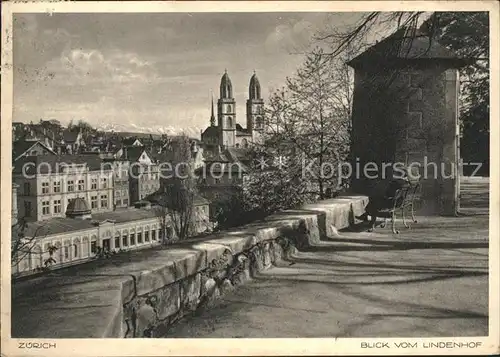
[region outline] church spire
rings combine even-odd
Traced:
[[[227,72],[227,70],[225,70],[224,74],[221,79],[220,90],[220,98],[223,99],[233,99],[232,85],[231,81]]]
[[[257,99],[261,99],[261,87],[258,78],[257,78],[255,70],[250,80],[249,89],[249,98],[250,100]]]
[[[213,93],[212,93],[211,110],[210,125],[212,126],[216,126],[214,111],[214,106]]]

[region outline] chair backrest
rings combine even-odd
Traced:
[[[393,209],[396,209],[401,207],[406,204],[407,201],[411,195],[411,193],[413,190],[413,186],[409,185],[396,190],[393,200]]]
[[[412,188],[408,198],[409,198],[410,202],[408,203],[412,204],[417,196],[418,196],[420,187],[421,187],[421,182],[420,180],[418,181],[412,185]]]

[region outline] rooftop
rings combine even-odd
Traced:
[[[238,148],[232,147],[226,149],[227,156],[231,158],[232,161],[241,161],[243,162],[247,161],[251,159],[250,154],[250,150],[246,148]]]
[[[73,164],[80,165],[85,164],[91,172],[92,171],[101,170],[102,159],[97,155],[87,155],[52,155],[32,156],[28,156],[20,159],[14,163],[13,174],[23,174],[23,168],[27,169],[24,173],[29,175],[42,174],[59,173],[62,166],[62,164]],[[23,165],[27,164],[27,166]]]
[[[410,31],[406,28],[401,28],[386,38],[367,49],[367,50],[348,62],[351,67],[356,68],[365,64],[382,63],[389,60],[434,60],[451,61],[459,63],[465,60],[453,52],[437,42],[434,38],[419,30],[414,32]]]
[[[71,143],[76,141],[79,133],[74,131],[66,130],[64,131],[63,132],[63,139],[65,143]]]
[[[15,159],[22,155],[28,151],[33,147],[36,145],[40,145],[44,148],[51,153],[55,155],[55,152],[50,148],[45,145],[41,142],[37,140],[30,141],[22,140],[18,140],[13,142],[12,151],[12,157]]]
[[[218,127],[214,126],[210,126],[206,128],[201,135],[203,137],[209,136],[212,137],[217,137],[218,135]]]
[[[29,222],[25,234],[28,238],[34,236],[42,238],[47,235],[53,235],[68,232],[91,229],[97,226],[93,222],[102,222],[107,220],[111,220],[118,224],[128,222],[154,218],[156,215],[153,210],[143,209],[128,208],[109,212],[98,213],[92,214],[92,219],[88,220],[81,220],[69,218],[55,218],[45,221]]]

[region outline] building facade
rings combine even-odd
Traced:
[[[42,221],[65,216],[66,209],[71,199],[81,197],[88,201],[93,212],[104,212],[113,210],[113,170],[102,167],[101,161],[97,156],[44,156],[28,157],[17,161],[14,166],[13,180],[19,187],[18,196],[18,217],[30,221]]]
[[[126,160],[114,159],[104,159],[105,164],[113,171],[113,202],[114,208],[124,208],[130,206],[130,178],[129,174],[130,166],[130,162]]]
[[[162,243],[162,231],[167,231],[167,238],[172,238],[175,233],[170,217],[163,221],[159,216],[158,211],[153,208],[139,209],[131,208],[108,212],[93,214],[83,198],[77,198],[71,201],[66,217],[55,218],[46,222],[35,222],[29,225],[25,233],[25,240],[32,242],[30,252],[12,266],[12,275],[22,276],[37,273],[52,258],[50,269],[55,269],[83,263],[93,259],[102,251],[123,251],[148,248]],[[202,199],[196,199],[193,215],[193,234],[205,232],[210,225],[208,202]]]
[[[37,268],[44,267],[46,261],[51,257],[56,261],[50,267],[54,269],[80,264],[89,260],[94,259],[99,249],[108,250],[130,250],[149,247],[159,244],[159,224],[158,219],[152,211],[136,210],[132,209],[119,212],[118,216],[111,213],[93,215],[91,220],[81,220],[74,218],[57,218],[45,223],[37,222],[32,225],[26,233],[26,239],[30,239],[36,233],[35,242],[29,254],[12,267],[12,275],[36,273]],[[57,248],[51,255],[50,250],[52,246]]]
[[[137,147],[129,147],[125,148],[125,158],[130,161],[129,176],[129,180],[130,204],[143,200],[146,197],[159,190],[160,186],[160,176],[158,163],[155,161],[144,147],[135,146]]]

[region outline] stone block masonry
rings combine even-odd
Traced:
[[[196,243],[187,242],[174,247],[162,247],[133,252],[51,273],[45,276],[13,283],[12,290],[12,338],[137,338],[161,336],[168,336],[168,328],[184,316],[209,308],[214,300],[247,281],[257,272],[267,268],[287,254],[319,241],[322,236],[334,234],[338,230],[350,226],[354,221],[354,216],[362,213],[368,200],[366,196],[343,196],[307,205],[299,209],[280,212],[262,221],[216,234]]]

